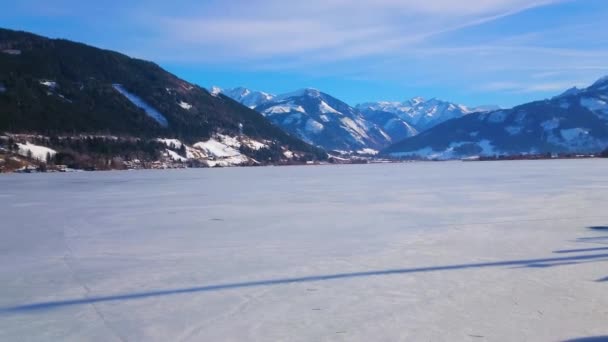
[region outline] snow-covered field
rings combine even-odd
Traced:
[[[305,167],[278,167],[0,176],[0,341],[558,341],[608,334],[608,160],[572,160],[566,161],[457,162]]]

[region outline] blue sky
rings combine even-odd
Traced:
[[[280,0],[175,0],[170,2],[157,0],[138,1],[24,0],[0,0],[0,26],[79,41],[154,61],[184,79],[205,86],[235,87],[242,86],[274,93],[281,93],[312,86],[352,104],[380,100],[403,100],[414,96],[435,97],[469,105],[494,104],[509,106],[552,96],[572,86],[583,86],[608,73],[608,0],[598,0],[310,0],[297,2]]]

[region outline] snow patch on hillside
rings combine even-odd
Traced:
[[[560,123],[560,120],[557,118],[553,118],[553,119],[542,122],[541,125],[546,132],[551,131],[559,127]]]
[[[204,151],[210,156],[218,158],[224,158],[238,156],[242,154],[239,151],[230,146],[219,141],[213,138],[212,138],[207,141],[195,143],[193,147]]]
[[[170,139],[162,138],[158,138],[157,141],[165,145],[170,148],[181,149],[183,144],[180,140],[176,139]]]
[[[46,161],[47,157],[48,156],[52,157],[56,155],[56,151],[47,147],[33,144],[26,142],[25,144],[17,143],[18,147],[18,153],[23,156],[31,156],[31,158],[41,161]]]
[[[222,93],[222,89],[218,87],[214,86],[209,90],[209,92],[212,96],[216,97],[220,94]]]
[[[321,113],[326,114],[336,114],[341,115],[342,113],[336,110],[330,106],[324,101],[321,101],[319,105],[319,109]]]
[[[265,148],[269,148],[269,146],[267,144],[260,142],[256,140],[250,139],[243,139],[242,143],[246,146],[254,150],[259,150]]]
[[[173,151],[168,149],[165,150],[165,151],[168,157],[175,161],[185,162],[188,161],[188,158],[184,157]]]
[[[306,123],[305,128],[306,131],[311,133],[316,134],[320,133],[324,128],[324,126],[320,123],[312,119],[308,119]]]
[[[589,134],[589,131],[585,129],[581,128],[573,128],[569,129],[564,129],[560,130],[560,131],[562,138],[568,142],[572,142],[576,140],[583,139],[587,138]]]
[[[40,80],[39,83],[44,86],[49,87],[47,88],[54,89],[58,87],[56,86],[58,86],[56,82],[51,80]]]
[[[136,106],[144,110],[147,115],[159,123],[161,126],[166,127],[168,126],[168,122],[165,116],[158,111],[156,109],[149,105],[142,99],[136,95],[129,92],[120,84],[113,84],[113,88],[125,97]]]
[[[180,107],[186,110],[190,110],[192,107],[192,105],[186,102],[182,101],[180,101],[179,104]]]
[[[340,118],[340,120],[350,132],[355,134],[353,135],[357,140],[361,140],[360,137],[369,138],[365,130],[361,127],[354,121],[351,118],[346,117]]]
[[[284,114],[294,112],[305,113],[305,111],[303,107],[299,105],[295,105],[294,103],[291,102],[287,103],[273,106],[263,111],[263,114],[267,115],[278,114]]]
[[[601,114],[603,119],[608,119],[608,101],[602,99],[596,98],[583,98],[580,100],[581,106],[582,106],[597,114]]]
[[[522,126],[506,126],[505,129],[506,132],[510,134],[509,135],[513,136],[514,135],[520,134],[523,128]]]
[[[358,154],[371,155],[376,155],[380,152],[379,151],[369,148],[365,148],[357,151]]]

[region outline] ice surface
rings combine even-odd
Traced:
[[[608,253],[608,214],[604,208],[608,200],[607,160],[570,160],[562,161],[455,162],[313,167],[274,167],[62,174],[10,175],[0,176],[0,341],[484,341],[555,341],[606,334]]]

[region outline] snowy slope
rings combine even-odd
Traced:
[[[366,148],[380,149],[389,145],[392,139],[382,128],[372,121],[366,119],[358,110],[327,94],[311,88],[296,91],[276,96],[270,101],[256,107],[256,110],[264,115],[276,125],[288,132],[312,144],[331,150],[341,150],[354,151]]]
[[[416,97],[403,102],[373,102],[357,105],[357,108],[363,112],[366,117],[376,117],[384,115],[387,120],[401,119],[416,131],[423,131],[451,119],[458,118],[471,113],[479,111],[486,111],[489,109],[497,109],[493,106],[487,106],[472,108],[436,99],[425,100],[423,97]],[[392,116],[387,116],[387,114],[392,114]]]
[[[272,100],[276,96],[271,94],[259,91],[254,91],[243,87],[239,87],[230,89],[222,89],[215,86],[210,89],[212,89],[212,93],[217,94],[221,93],[252,109],[256,107]]]
[[[606,172],[608,160],[472,163],[417,163],[337,167],[242,168],[227,170],[80,173],[64,176],[44,173],[36,176],[4,175],[0,177],[2,224],[0,244],[0,341],[92,341],[96,342],[133,341],[355,341],[463,341],[467,342],[560,341],[606,334],[608,259],[606,225]]]
[[[37,160],[44,162],[47,160],[47,157],[53,157],[57,152],[54,150],[44,146],[37,145],[27,142],[25,143],[17,143],[18,149],[18,153],[23,156],[30,157]]]
[[[530,154],[547,153],[581,152],[592,153],[599,152],[608,147],[608,79],[603,78],[591,86],[583,89],[570,90],[549,100],[533,102],[509,109],[467,115],[461,118],[438,125],[418,135],[391,146],[384,152],[397,157],[417,156],[442,159],[456,158],[465,156],[480,155]]]
[[[168,126],[168,122],[165,116],[157,110],[148,104],[142,99],[136,95],[131,93],[125,89],[122,85],[118,84],[113,84],[114,89],[127,98],[131,102],[136,106],[144,110],[146,114],[158,122],[161,126],[166,127]]]
[[[253,139],[245,135],[233,136],[222,134],[215,134],[209,139],[205,140],[189,145],[177,139],[156,139],[167,147],[166,152],[166,157],[174,161],[188,162],[193,161],[201,162],[211,167],[220,166],[257,165],[260,162],[253,157],[243,153],[243,150],[248,151],[253,151],[253,154],[260,153],[267,156],[264,152],[279,148],[284,161],[288,161],[292,159],[301,157],[301,153],[295,153],[284,147],[277,146],[273,146],[273,142]]]

